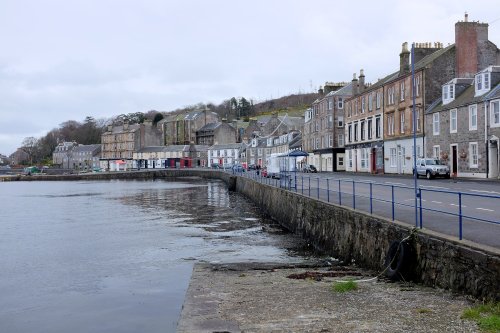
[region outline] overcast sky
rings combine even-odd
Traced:
[[[364,68],[367,82],[373,82],[398,68],[402,42],[454,42],[454,24],[468,12],[470,20],[490,23],[489,40],[500,46],[500,12],[497,0],[486,1],[454,0],[385,1],[257,0],[248,1],[216,0],[0,0],[0,153],[10,155],[28,136],[41,137],[64,121],[71,120],[83,121],[86,117],[107,118],[124,113],[153,110],[167,111],[201,102],[221,103],[224,99],[241,96],[259,101],[295,93],[315,90],[326,81],[350,81],[354,72]]]

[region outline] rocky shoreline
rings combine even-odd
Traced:
[[[472,301],[463,296],[457,296],[442,290],[434,289],[403,282],[394,283],[381,278],[372,279],[372,281],[358,283],[358,289],[343,293],[334,292],[331,287],[334,281],[352,278],[358,280],[373,278],[377,274],[351,266],[339,266],[319,267],[315,263],[295,265],[260,264],[196,264],[185,300],[177,332],[346,332],[479,332],[476,323],[460,319],[463,310],[471,306]]]

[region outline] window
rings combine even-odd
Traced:
[[[390,148],[390,166],[392,167],[396,167],[396,148]]]
[[[338,109],[343,109],[343,98],[339,97],[337,101],[337,105]]]
[[[381,95],[379,91],[377,91],[376,96],[376,108],[379,109],[380,109],[381,103]]]
[[[449,103],[454,100],[454,84],[447,84],[442,87],[442,95],[443,103],[444,105]]]
[[[412,115],[412,134],[415,130],[415,122],[416,124],[417,132],[421,131],[420,130],[420,123],[419,121],[420,111],[419,109],[415,109],[415,121],[414,123],[413,114]]]
[[[403,110],[400,114],[400,133],[402,134],[404,133],[405,121],[405,114]]]
[[[348,105],[347,103],[347,114],[349,118],[352,116],[352,112],[351,103],[350,101]]]
[[[365,113],[365,96],[363,96],[361,102],[361,113]]]
[[[342,127],[344,126],[343,121],[343,116],[339,116],[337,120],[337,127]]]
[[[357,98],[354,102],[354,115],[357,115],[358,113],[358,102]]]
[[[360,122],[361,139],[361,141],[364,141],[365,139],[365,122],[364,120]]]
[[[388,135],[393,135],[395,134],[394,125],[394,113],[387,115],[388,129]]]
[[[457,131],[457,109],[452,109],[454,110],[450,110],[450,133],[456,133]]]
[[[370,93],[368,97],[368,109],[370,113],[373,109],[373,93]]]
[[[440,124],[439,113],[434,113],[433,116],[433,135],[439,135],[440,131]]]
[[[470,106],[469,107],[469,130],[477,130],[477,105],[472,105]]]
[[[354,141],[358,141],[358,124],[357,121],[354,125]]]
[[[376,133],[376,138],[380,138],[381,136],[381,117],[379,116],[377,117],[376,118],[376,127],[375,125]]]
[[[333,108],[333,98],[329,98],[328,101],[328,110],[332,110]]]
[[[405,151],[405,147],[401,147],[400,150],[401,154],[402,164],[404,166],[406,166],[406,160],[405,155],[406,155]]]
[[[477,168],[478,166],[478,147],[477,142],[473,142],[469,143],[469,164],[470,168]]]
[[[348,150],[348,158],[349,168],[352,168],[353,164],[352,154],[352,150],[350,150],[352,149]]]
[[[400,101],[404,101],[405,97],[405,83],[404,81],[400,83]]]
[[[344,136],[343,134],[339,134],[338,137],[338,146],[340,147],[344,146]]]
[[[391,105],[394,104],[394,100],[395,88],[394,86],[388,88],[387,97],[388,98],[387,105]]]
[[[494,101],[490,102],[491,126],[492,127],[499,127],[500,125],[500,100],[498,100]]]
[[[368,148],[362,148],[361,151],[361,168],[364,169],[368,167],[368,154],[367,152]]]
[[[490,72],[483,72],[485,73],[480,73],[475,76],[475,96],[477,96],[481,95],[490,90]]]
[[[333,135],[330,134],[328,137],[329,147],[333,147]]]
[[[348,142],[352,142],[352,124],[349,124],[348,127]]]
[[[320,139],[318,138],[316,138],[315,143],[315,149],[319,149],[320,147]]]
[[[368,138],[369,140],[372,139],[372,118],[369,118],[367,121],[367,126]]]
[[[437,159],[441,158],[440,157],[440,147],[439,145],[435,145],[434,147],[433,145],[433,157]]]

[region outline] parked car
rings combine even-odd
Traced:
[[[36,166],[31,166],[23,169],[23,174],[26,175],[32,175],[41,173],[41,170]]]
[[[214,163],[211,165],[212,170],[213,169],[220,169],[221,168],[220,164]]]
[[[416,166],[417,172],[416,177],[424,176],[428,179],[439,176],[447,178],[450,178],[450,170],[449,166],[445,164],[438,159],[432,158],[423,158],[421,159],[417,159]],[[415,172],[415,170],[412,171]]]
[[[313,165],[307,164],[309,165],[305,165],[303,169],[303,172],[310,173],[317,173],[317,168]]]

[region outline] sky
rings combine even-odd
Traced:
[[[40,138],[67,120],[83,121],[87,116],[101,119],[134,112],[167,111],[199,103],[219,103],[234,96],[260,101],[296,93],[315,91],[326,82],[351,81],[353,74],[364,68],[367,82],[373,82],[399,68],[399,55],[403,42],[431,42],[454,43],[454,24],[468,12],[469,20],[489,23],[489,39],[500,47],[500,13],[497,0],[342,1],[314,0],[177,0],[0,0],[0,154],[9,155],[15,151],[26,137]]]

